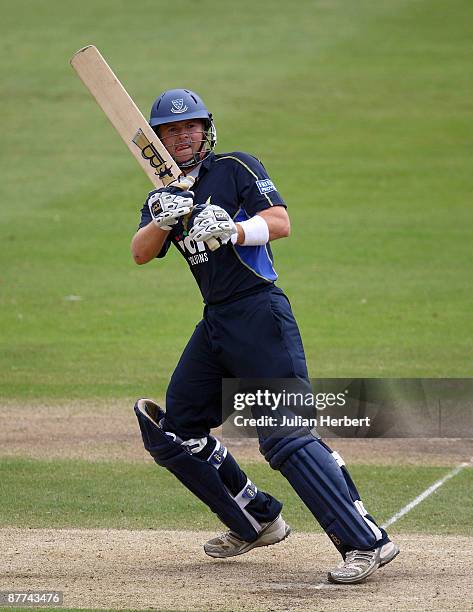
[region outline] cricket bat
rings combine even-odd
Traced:
[[[182,172],[142,114],[97,48],[93,45],[89,45],[75,52],[70,61],[72,66],[84,84],[93,96],[146,174],[156,189],[165,187],[181,176]],[[210,249],[215,250],[220,246],[220,242],[215,238],[211,238],[206,242]]]

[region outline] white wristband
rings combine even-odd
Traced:
[[[267,223],[263,217],[259,215],[255,215],[255,216],[245,221],[239,222],[238,223],[242,228],[244,232],[244,241],[241,246],[257,246],[266,244],[269,240],[269,228]],[[232,241],[235,245],[237,237],[237,234],[232,235]]]

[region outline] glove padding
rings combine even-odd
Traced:
[[[173,225],[177,224],[179,218],[184,216],[190,213],[194,207],[194,193],[189,189],[193,186],[194,180],[192,177],[180,177],[165,187],[151,192],[146,200],[153,220],[157,226],[164,230],[171,230]]]
[[[237,233],[237,228],[230,215],[222,208],[216,205],[204,205],[200,211],[200,204],[194,211],[195,216],[191,219],[192,227],[189,232],[190,238],[196,241],[201,241],[206,242],[213,238],[218,240],[221,244],[226,244],[230,239],[233,234]]]

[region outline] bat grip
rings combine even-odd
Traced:
[[[221,245],[221,243],[218,239],[214,238],[210,238],[206,243],[210,250],[213,251],[217,250]]]

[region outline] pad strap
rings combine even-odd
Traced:
[[[214,448],[211,454],[207,460],[213,466],[218,470],[221,466],[227,455],[227,448],[216,438],[216,443]]]

